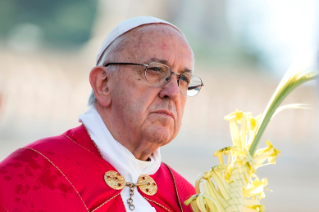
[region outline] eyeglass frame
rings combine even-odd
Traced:
[[[148,83],[151,83],[149,84],[153,85],[147,78],[146,73],[147,67],[150,65],[148,64],[134,63],[130,63],[122,62],[124,63],[117,62],[115,63],[108,63],[103,66],[106,67],[110,65],[135,65],[144,66],[145,68],[144,72],[144,76]],[[171,70],[171,72],[170,76],[173,74],[176,74],[178,76],[178,80],[177,81],[179,87],[179,77],[183,74],[176,73],[178,72],[173,72],[171,68],[168,66],[162,63],[154,62],[149,63],[157,63],[163,65],[167,67]],[[201,83],[201,85],[197,86],[187,87],[187,90],[189,90],[189,88],[194,89],[200,86],[199,92],[194,95],[195,96],[199,93],[201,89],[204,85],[200,77],[197,77],[200,79]],[[161,86],[164,86],[170,81],[171,77],[169,79],[164,85]],[[184,94],[180,91],[180,93],[184,95],[187,96],[187,93],[186,94],[186,95]],[[192,76],[193,78],[193,75]]]

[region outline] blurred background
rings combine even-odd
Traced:
[[[231,145],[229,126],[223,117],[237,109],[257,115],[262,113],[280,80],[291,63],[302,55],[318,47],[319,5],[318,0],[168,0],[116,0],[62,0],[48,1],[0,0],[0,161],[16,149],[40,138],[60,134],[68,129],[79,125],[77,117],[87,110],[87,101],[91,90],[88,79],[89,72],[95,63],[95,58],[103,40],[110,30],[120,22],[131,17],[146,15],[154,16],[169,21],[179,27],[184,33],[194,51],[196,59],[195,74],[202,78],[205,85],[199,95],[188,99],[182,127],[178,137],[170,144],[162,148],[162,159],[194,184],[197,175],[219,162],[212,154],[220,148]],[[283,111],[272,120],[259,147],[265,147],[264,140],[269,139],[282,153],[275,166],[268,166],[258,170],[259,176],[268,178],[269,182],[268,188],[274,192],[266,192],[266,210],[271,212],[284,211],[296,212],[301,211],[313,212],[318,210],[317,204],[319,200],[319,134],[318,130],[319,106],[315,83],[308,83],[294,91],[284,103],[309,103],[313,109],[309,110],[291,110]]]

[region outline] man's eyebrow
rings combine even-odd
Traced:
[[[168,61],[167,60],[163,60],[156,58],[150,58],[149,62],[156,62],[161,63],[167,65],[168,65]]]
[[[156,58],[150,58],[149,62],[148,60],[149,64],[151,62],[156,62],[164,64],[168,66],[169,66],[168,63],[168,61],[167,60],[163,60]],[[192,74],[192,70],[187,68],[186,68],[181,72],[184,73],[188,73]]]
[[[192,74],[192,70],[191,70],[187,68],[185,68],[183,72],[183,73]]]

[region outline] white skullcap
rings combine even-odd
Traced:
[[[183,34],[177,27],[170,23],[160,19],[154,17],[148,16],[140,16],[142,17],[137,17],[126,20],[117,25],[108,35],[103,42],[96,59],[96,66],[101,57],[104,52],[113,41],[121,35],[139,26],[143,25],[161,23],[169,25],[173,27],[177,30],[184,36]]]

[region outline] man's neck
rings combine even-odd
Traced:
[[[136,159],[143,161],[145,161],[149,160],[150,155],[154,152],[160,147],[157,143],[153,143],[148,141],[144,141],[143,139],[136,139],[139,141],[133,141],[132,138],[128,138],[125,133],[121,133],[121,131],[118,131],[119,127],[115,126],[114,122],[112,120],[112,116],[110,115],[104,115],[102,114],[109,112],[104,108],[102,107],[97,103],[96,102],[95,107],[97,111],[100,115],[104,123],[115,140],[118,142],[132,153]]]

